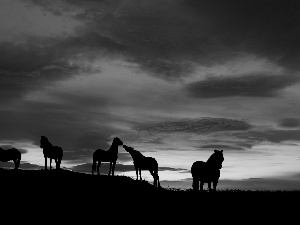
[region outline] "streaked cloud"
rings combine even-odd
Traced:
[[[205,133],[219,132],[226,131],[230,131],[247,130],[251,128],[251,125],[244,121],[235,120],[223,118],[200,118],[198,119],[184,119],[177,121],[164,122],[151,124],[144,124],[134,126],[133,130],[134,129],[138,131],[143,131],[159,133],[164,133],[189,132],[198,134]]]
[[[71,9],[76,13],[70,17],[75,18],[85,24],[84,29],[81,29],[81,35],[92,34],[92,30],[98,34],[106,37],[123,47],[116,52],[116,56],[121,57],[128,61],[138,63],[141,69],[147,71],[152,75],[170,80],[178,79],[194,72],[197,65],[215,65],[224,63],[229,60],[236,59],[245,54],[255,55],[265,58],[290,70],[296,70],[299,51],[297,45],[300,21],[298,15],[299,5],[293,1],[278,1],[270,3],[269,1],[247,1],[242,3],[236,0],[232,0],[225,4],[218,1],[169,1],[165,0],[147,1],[87,1],[83,2],[62,0],[49,3],[44,1],[31,1],[40,6],[46,11],[58,15],[69,15]],[[100,48],[104,48],[100,37],[97,42]],[[113,52],[114,48],[107,46],[108,52]],[[95,40],[91,35],[90,40]]]
[[[279,121],[279,126],[286,128],[299,128],[300,126],[300,119],[298,118],[283,118],[283,119]]]
[[[276,75],[258,74],[248,74],[243,76],[235,77],[226,76],[218,77],[211,77],[207,79],[188,84],[186,87],[187,92],[191,97],[200,98],[219,98],[240,96],[247,97],[275,97],[279,95],[280,91],[299,82],[299,77],[293,76]]]

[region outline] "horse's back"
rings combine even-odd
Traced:
[[[21,153],[18,149],[12,148],[14,149],[10,149],[12,150],[14,155],[15,155],[17,159],[20,159],[21,157]]]
[[[44,149],[43,153],[45,154],[43,155],[49,158],[56,159],[61,159],[63,156],[63,149],[61,147],[57,146],[51,146],[51,148]]]
[[[151,157],[143,157],[143,158],[138,164],[141,169],[148,170],[158,170],[158,164],[155,158]]]
[[[54,146],[55,152],[56,152],[56,156],[61,157],[63,156],[63,149],[62,148],[58,146]]]
[[[16,159],[20,160],[21,158],[21,152],[17,149],[14,148],[6,150],[1,150],[0,155],[0,160],[4,162],[6,162],[12,160],[16,160]]]
[[[205,162],[201,161],[195,161],[192,165],[191,170],[192,176],[195,177],[202,173],[205,167]]]
[[[220,170],[216,168],[213,168],[202,161],[198,161],[194,162],[191,168],[192,177],[195,179],[202,180],[200,181],[206,182],[210,182],[213,180],[219,179],[220,175]]]
[[[110,152],[100,149],[98,149],[94,151],[93,156],[93,160],[98,161],[106,162],[110,162],[112,159],[112,154],[111,156]],[[117,160],[118,155],[116,155],[115,157]]]
[[[132,150],[129,152],[132,157],[134,161],[142,161],[145,157],[146,156],[142,155],[143,154],[136,150]]]

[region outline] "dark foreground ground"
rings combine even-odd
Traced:
[[[13,219],[34,220],[41,217],[50,222],[58,222],[57,217],[70,223],[78,223],[81,219],[88,223],[100,223],[104,218],[117,222],[126,222],[134,221],[142,224],[157,220],[162,223],[161,219],[169,223],[179,223],[179,220],[200,222],[209,221],[213,223],[224,222],[245,222],[254,221],[263,218],[270,222],[284,218],[285,222],[290,219],[294,219],[300,209],[300,191],[255,191],[221,190],[214,193],[205,192],[197,193],[187,190],[158,188],[145,181],[137,181],[125,176],[110,177],[105,175],[97,176],[65,170],[16,170],[0,169],[1,193],[0,202],[2,209],[2,216],[7,216],[6,212],[13,215]],[[18,216],[22,213],[27,216]]]

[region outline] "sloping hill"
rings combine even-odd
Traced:
[[[139,216],[143,216],[142,222],[147,222],[148,218],[153,221],[158,221],[161,217],[167,222],[172,221],[178,223],[177,218],[194,221],[208,221],[212,220],[217,223],[231,220],[234,215],[255,218],[259,216],[268,217],[278,211],[283,215],[289,215],[293,211],[292,203],[300,197],[300,192],[254,192],[233,190],[223,191],[217,191],[216,193],[184,191],[176,189],[157,188],[146,181],[136,181],[129,177],[123,176],[92,175],[65,170],[16,170],[0,169],[1,194],[0,199],[0,204],[7,212],[2,212],[2,216],[7,216],[6,213],[10,213],[13,219],[19,219],[22,223],[29,216],[31,220],[42,216],[44,221],[55,221],[59,218],[63,218],[65,222],[77,224],[80,219],[87,223],[96,223],[95,219],[102,222],[104,217],[114,221],[127,222],[133,220],[139,221]],[[24,216],[14,218],[22,212]]]
[[[154,205],[155,209],[162,208],[167,209],[181,207],[189,207],[190,210],[209,210],[221,207],[224,211],[233,208],[240,211],[240,207],[247,208],[254,204],[256,208],[263,207],[263,208],[274,207],[283,207],[300,196],[300,192],[256,192],[232,190],[222,191],[218,191],[215,193],[202,192],[204,193],[195,193],[191,191],[187,191],[172,189],[159,188],[154,186],[146,181],[138,181],[126,176],[122,176],[92,175],[66,170],[15,170],[0,169],[1,195],[2,203],[9,204],[24,202],[28,205],[32,206],[57,207],[61,209],[70,207],[94,210],[99,210],[100,208],[113,207],[115,205],[126,204],[122,210],[133,208],[148,209]]]
[[[114,194],[122,194],[132,192],[157,192],[161,190],[146,181],[137,181],[125,176],[121,176],[93,175],[60,169],[61,170],[14,170],[0,169],[0,176],[3,189],[4,188],[11,191],[16,190],[25,190],[30,193],[31,192],[35,193],[39,191],[51,194],[51,193],[62,196],[75,195],[79,196],[90,195],[94,192],[101,194],[105,194],[109,193]]]

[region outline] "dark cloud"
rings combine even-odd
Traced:
[[[234,146],[219,144],[211,144],[207,145],[202,145],[201,148],[208,149],[216,149],[220,150],[221,149],[236,150],[246,150],[243,148]],[[238,146],[238,143],[237,144]]]
[[[286,118],[282,119],[279,123],[279,126],[287,128],[299,128],[300,126],[300,119],[296,118]]]
[[[53,81],[66,79],[79,73],[92,73],[98,71],[95,69],[88,65],[73,63],[69,60],[76,60],[77,54],[84,54],[84,50],[85,46],[79,45],[82,39],[78,40],[76,38],[70,39],[34,38],[30,38],[27,42],[20,44],[5,42],[0,43],[0,50],[2,53],[0,57],[0,84],[1,101],[9,102],[16,98],[21,96],[28,92],[42,87],[48,85]],[[73,44],[79,42],[77,45]]]
[[[299,69],[299,65],[296,60],[299,59],[299,43],[298,39],[300,34],[300,18],[297,12],[300,8],[299,2],[291,0],[286,1],[282,0],[271,1],[267,0],[247,0],[245,1],[231,0],[225,2],[205,0],[203,1],[189,0],[183,3],[189,10],[192,10],[201,17],[203,12],[207,20],[212,21],[212,28],[215,34],[220,35],[219,39],[224,47],[226,46],[236,50],[243,51],[266,57],[275,62],[290,69]]]
[[[272,130],[263,134],[261,132],[260,137],[266,140],[271,142],[278,143],[285,141],[299,141],[300,139],[300,130]]]
[[[236,77],[223,76],[221,77],[213,77],[200,81],[188,84],[185,88],[188,94],[193,97],[198,98],[218,98],[238,96],[255,97],[273,97],[277,95],[279,91],[294,84],[299,81],[299,77],[278,75],[275,76],[263,74],[249,74],[244,76]]]
[[[287,130],[277,130],[268,129],[264,130],[250,130],[248,131],[231,134],[232,135],[236,138],[238,138],[244,140],[248,140],[249,143],[258,143],[265,142],[280,143],[286,141],[299,141],[300,139],[300,131],[299,129]]]
[[[114,52],[126,60],[138,63],[142,69],[153,75],[167,79],[178,79],[192,73],[197,65],[213,65],[222,63],[239,57],[243,54],[255,55],[269,60],[274,63],[291,70],[299,70],[300,46],[299,42],[300,30],[300,19],[298,14],[300,7],[298,2],[290,0],[278,0],[274,1],[266,0],[247,0],[243,1],[233,0],[222,2],[215,0],[205,0],[199,1],[193,0],[183,1],[179,0],[171,1],[164,0],[146,1],[129,0],[101,1],[72,1],[66,0],[49,2],[31,0],[36,4],[57,15],[61,15],[73,9],[75,13],[74,18],[83,22],[85,27],[80,34],[84,36],[90,36],[94,32],[113,41],[113,45],[107,43],[107,47],[103,47],[101,37],[98,48],[104,48],[109,52]],[[122,47],[115,51],[116,42]],[[91,36],[91,42],[97,41]],[[89,47],[89,41],[84,43]]]
[[[78,166],[73,166],[71,169],[77,172],[91,173],[92,169],[92,163],[84,163],[86,164],[76,165]],[[122,172],[135,171],[135,168],[133,164],[127,165],[117,163],[115,167],[115,172]],[[102,163],[100,167],[100,173],[107,173],[108,175],[110,163],[108,163]],[[159,167],[159,171],[181,171],[186,169],[184,169],[174,168],[170,167]]]
[[[167,133],[186,132],[199,134],[226,131],[234,131],[249,130],[251,127],[251,125],[244,121],[222,118],[200,118],[198,119],[185,119],[177,121],[164,122],[152,124],[143,124],[134,126],[134,129],[138,131],[145,131],[157,133]]]
[[[165,167],[159,167],[159,171],[179,171],[179,173],[185,173],[186,171],[186,169],[180,168]]]

